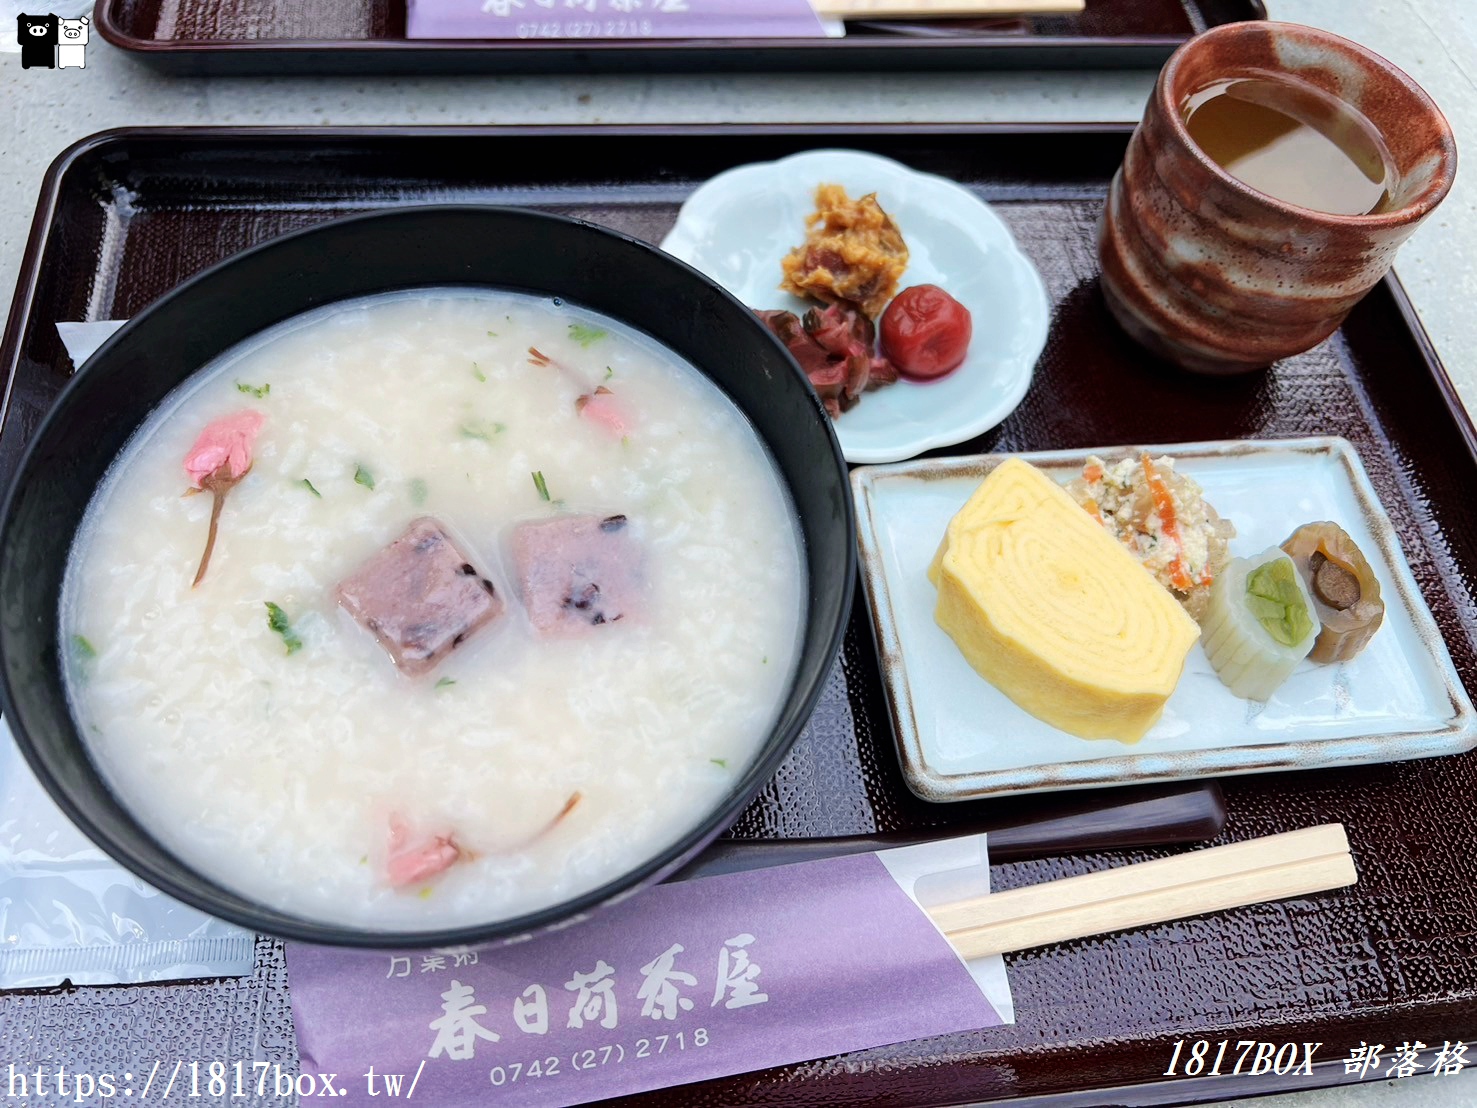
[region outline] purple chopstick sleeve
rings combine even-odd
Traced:
[[[406,35],[412,39],[621,40],[635,42],[647,39],[818,37],[827,33],[807,0],[408,0]]]
[[[392,1085],[435,1105],[571,1105],[1004,1022],[970,971],[877,855],[868,854],[657,886],[574,926],[521,943],[492,948],[370,954],[290,944],[287,951],[291,997],[305,1085],[327,1081],[352,1104],[378,1104]],[[999,1004],[1009,1016],[1008,989]]]

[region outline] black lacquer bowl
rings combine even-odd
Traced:
[[[485,942],[538,930],[652,883],[688,861],[735,819],[783,760],[813,710],[843,634],[855,576],[854,528],[844,465],[828,419],[788,352],[740,302],[696,271],[644,243],[577,220],[505,208],[425,206],[346,218],[266,242],[200,274],[139,313],[90,358],[49,411],[21,465],[0,515],[0,695],[12,731],[31,766],[62,809],[90,838],[128,869],[175,898],[259,932],[331,945],[395,948]],[[90,759],[69,709],[63,683],[58,610],[68,552],[92,494],[126,441],[171,390],[234,345],[297,314],[337,301],[395,289],[469,284],[559,297],[623,321],[657,338],[709,376],[745,413],[769,448],[798,514],[808,578],[807,607],[799,658],[775,724],[756,760],[721,801],[684,837],[636,869],[580,897],[523,917],[436,931],[380,931],[324,923],[280,912],[227,889],[180,860],[151,836],[109,790]]]

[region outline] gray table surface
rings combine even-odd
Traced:
[[[545,123],[1137,120],[1154,78],[1143,72],[1048,73],[1044,72],[868,76],[826,75],[400,78],[166,78],[155,75],[93,36],[84,70],[22,70],[14,53],[15,14],[21,10],[81,9],[77,0],[27,3],[0,0],[0,291],[13,289],[42,174],[55,155],[78,138],[114,126],[196,124],[291,125]],[[1477,151],[1477,3],[1472,0],[1267,0],[1273,17],[1320,26],[1354,38],[1390,58],[1423,84],[1447,113],[1463,150]],[[1469,410],[1477,404],[1477,205],[1477,172],[1461,173],[1448,200],[1403,249],[1396,268]],[[1425,1077],[1257,1100],[1255,1104],[1288,1108],[1469,1108],[1477,1104],[1477,1070],[1448,1078]]]

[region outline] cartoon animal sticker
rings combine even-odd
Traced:
[[[60,18],[59,23],[59,35],[57,53],[57,68],[85,68],[85,51],[89,38],[89,19],[84,16],[76,19]]]
[[[55,56],[59,38],[59,20],[55,14],[39,15],[19,14],[17,18],[17,36],[21,48],[23,68],[41,67],[46,68],[56,68]]]

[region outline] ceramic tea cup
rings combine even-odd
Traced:
[[[1313,347],[1335,330],[1355,303],[1389,271],[1398,247],[1447,195],[1457,166],[1452,129],[1432,100],[1410,77],[1373,52],[1329,32],[1293,24],[1259,21],[1224,25],[1189,40],[1166,63],[1112,186],[1100,228],[1102,285],[1109,308],[1125,330],[1143,346],[1186,369],[1215,375],[1250,371]],[[1389,156],[1385,199],[1366,215],[1340,215],[1296,205],[1252,187],[1225,169],[1196,144],[1185,121],[1191,98],[1222,83],[1243,80],[1288,82],[1309,92],[1296,110],[1302,123],[1331,135],[1350,109],[1366,120]]]

